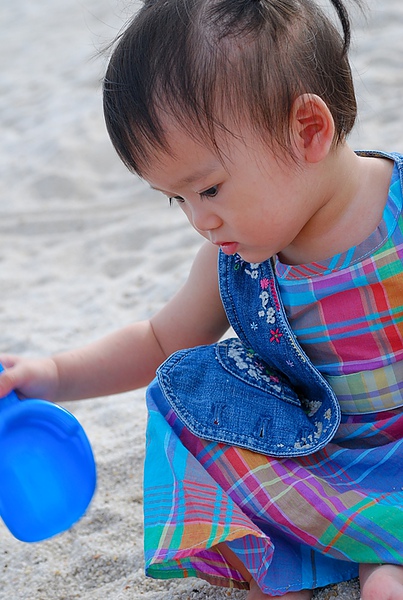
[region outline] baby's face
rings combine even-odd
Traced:
[[[158,153],[144,174],[144,178],[150,185],[178,203],[193,227],[205,238],[222,249],[227,254],[238,254],[247,262],[258,263],[286,250],[295,240],[312,214],[309,208],[311,197],[304,167],[299,167],[287,156],[276,158],[269,148],[247,130],[240,132],[243,138],[227,137],[221,157],[205,145],[196,141],[182,129],[171,127],[168,131],[168,140],[172,153]]]

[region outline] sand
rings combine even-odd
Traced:
[[[0,99],[1,138],[0,151],[0,285],[1,351],[30,355],[42,355],[80,345],[132,321],[150,316],[166,301],[185,278],[200,241],[177,208],[168,208],[167,202],[127,172],[116,157],[107,136],[102,118],[100,81],[106,61],[99,51],[115,36],[136,7],[117,0],[1,0]],[[82,421],[93,446],[98,468],[98,491],[85,517],[68,532],[37,545],[18,542],[0,523],[0,598],[10,600],[69,600],[75,598],[86,600],[160,599],[169,600],[245,598],[245,592],[220,590],[194,579],[165,582],[149,580],[143,574],[142,537],[142,468],[145,424],[144,389],[120,396],[82,401],[65,405]],[[403,3],[399,0],[372,1],[368,22],[357,16],[352,56],[361,116],[350,143],[356,148],[403,150],[403,116],[400,103],[403,95]],[[359,595],[356,581],[318,591],[315,600],[357,599]]]

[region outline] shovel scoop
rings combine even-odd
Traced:
[[[25,542],[37,542],[51,537],[68,529],[83,516],[94,494],[96,485],[96,467],[91,447],[84,430],[76,418],[66,410],[57,405],[38,399],[20,400],[14,391],[0,399],[0,516],[12,534],[18,539]]]

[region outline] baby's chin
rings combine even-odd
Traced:
[[[267,252],[260,251],[254,250],[245,250],[240,248],[236,253],[242,260],[248,263],[253,264],[259,264],[265,262],[271,258],[272,258],[272,255],[268,255]]]

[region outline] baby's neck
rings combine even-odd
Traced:
[[[316,176],[319,183],[313,184],[317,194],[322,196],[324,202],[319,202],[318,209],[307,223],[296,239],[279,257],[284,264],[305,264],[322,261],[354,247],[365,240],[377,227],[381,221],[388,194],[393,165],[391,160],[356,155],[346,143],[327,158],[327,164],[318,165]]]

